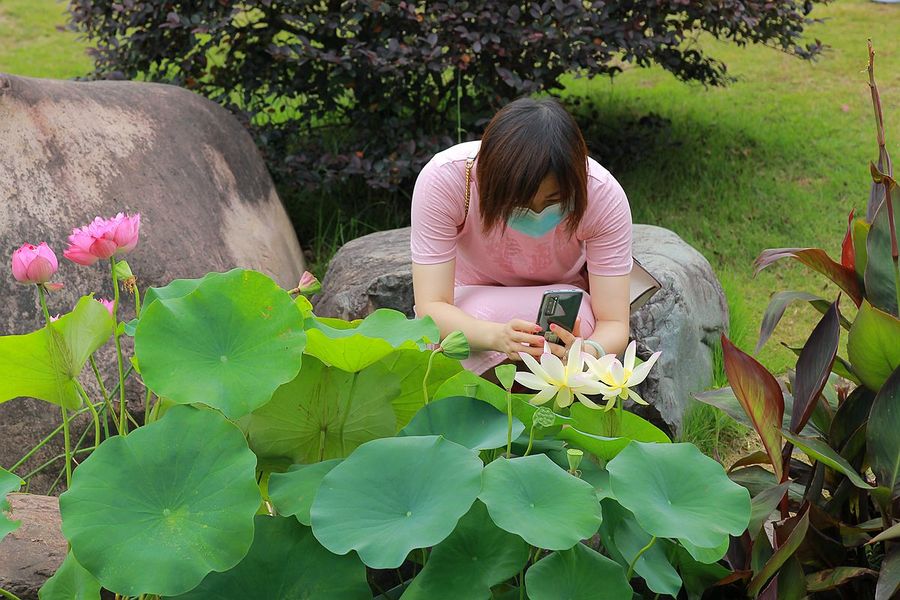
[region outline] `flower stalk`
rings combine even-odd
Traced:
[[[119,412],[119,423],[118,430],[120,435],[126,436],[128,432],[128,424],[126,418],[126,405],[124,379],[124,363],[118,326],[118,309],[120,298],[118,279],[116,273],[116,263],[114,258],[110,258],[111,274],[114,295],[113,304],[114,330],[113,334],[117,360],[117,367],[119,383],[119,399],[120,403]]]
[[[440,352],[440,348],[439,348],[432,351],[429,357],[427,364],[426,370],[423,377],[422,387],[424,402],[425,405],[428,405],[430,400],[427,385],[429,376],[432,369],[434,357]]]
[[[70,432],[68,415],[65,406],[60,405],[64,438],[66,484],[68,489],[71,482],[71,475],[72,471],[71,464],[72,460]],[[37,285],[40,304],[48,330],[48,332],[52,331],[52,320],[46,302],[45,289],[42,283]]]

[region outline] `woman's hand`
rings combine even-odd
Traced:
[[[562,344],[549,344],[552,353],[565,361],[567,354],[569,348],[580,335],[580,329],[581,319],[577,317],[572,333],[563,328],[555,324],[550,324],[550,330],[557,335]],[[592,346],[586,344],[582,346],[582,351],[597,357],[597,350]]]
[[[515,361],[521,361],[519,353],[522,352],[538,358],[543,352],[545,340],[541,335],[535,335],[542,330],[537,324],[519,319],[514,319],[505,324],[499,324],[493,348],[498,351],[505,353],[507,357]]]

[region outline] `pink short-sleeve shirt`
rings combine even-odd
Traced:
[[[587,207],[574,236],[568,232],[564,222],[542,237],[535,238],[508,228],[497,227],[485,235],[481,224],[476,176],[478,165],[477,158],[472,169],[470,206],[467,216],[465,210],[465,166],[467,159],[477,156],[480,141],[457,144],[435,155],[418,175],[412,198],[411,223],[411,258],[417,264],[437,264],[456,259],[455,279],[457,285],[533,286],[551,283],[585,286],[584,271],[601,276],[627,275],[632,270],[632,222],[629,204],[623,189],[611,174],[593,159],[589,159]]]

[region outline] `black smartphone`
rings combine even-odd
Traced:
[[[583,294],[582,290],[573,290],[561,289],[559,290],[548,290],[544,292],[536,322],[542,329],[542,334],[548,342],[556,343],[560,341],[557,335],[550,330],[550,325],[555,324],[571,332],[574,327],[582,301]]]

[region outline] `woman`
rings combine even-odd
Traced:
[[[588,156],[583,136],[571,115],[555,100],[522,98],[503,107],[488,124],[481,141],[461,143],[435,155],[418,176],[412,199],[411,252],[416,315],[433,317],[443,336],[456,329],[465,332],[474,353],[463,366],[479,374],[506,360],[519,360],[519,351],[538,357],[544,350],[544,339],[535,321],[544,290],[577,287],[586,292],[573,333],[551,325],[563,345],[551,344],[551,352],[562,357],[576,336],[584,336],[586,353],[623,352],[629,337],[629,274],[632,268],[632,224],[629,203],[621,187],[608,171]]]

